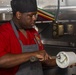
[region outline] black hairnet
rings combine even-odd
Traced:
[[[11,3],[12,11],[14,12],[19,11],[23,13],[26,12],[32,12],[37,11],[37,5],[36,0],[12,0]]]

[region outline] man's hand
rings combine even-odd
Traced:
[[[36,57],[40,60],[38,61],[43,61],[48,60],[49,56],[46,52],[45,50],[43,50],[35,52]]]
[[[40,50],[42,51],[39,51],[35,53],[37,58],[40,60],[38,61],[41,61],[43,65],[49,67],[47,66],[52,67],[53,67],[57,66],[56,61],[56,57],[55,56],[53,57],[48,55],[45,50]]]
[[[75,64],[73,64],[67,67],[71,68],[75,66],[76,66],[76,62]]]

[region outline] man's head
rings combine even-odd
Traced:
[[[31,28],[34,23],[34,22],[36,19],[37,7],[36,0],[12,0],[11,2],[11,6],[13,14],[16,18],[16,22],[20,25],[20,27],[25,29],[30,28]]]

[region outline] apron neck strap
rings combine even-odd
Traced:
[[[13,29],[16,36],[19,41],[20,44],[23,50],[23,44],[21,40],[19,39],[19,35],[17,30],[13,21],[11,20],[10,22]]]

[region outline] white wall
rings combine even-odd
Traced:
[[[43,7],[55,5],[56,7],[57,3],[58,0],[37,0],[38,5],[39,7]],[[69,6],[73,5],[71,6],[76,6],[76,0],[60,0],[60,5],[62,6],[71,5]],[[10,1],[12,0],[0,0],[0,6],[10,6]],[[62,1],[63,1],[63,2],[62,3]]]
[[[76,6],[76,0],[67,0],[67,5],[74,6]]]
[[[12,0],[0,0],[0,6],[10,6],[10,1]]]
[[[57,6],[58,4],[58,0],[37,0],[38,4],[38,6],[44,8],[42,7],[51,6]],[[66,0],[60,0],[60,4],[61,6],[65,6],[66,4]]]

